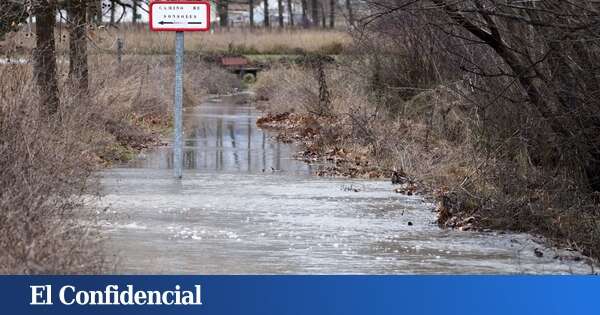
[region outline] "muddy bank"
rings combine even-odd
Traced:
[[[435,205],[436,221],[439,227],[452,230],[489,233],[493,231],[486,219],[477,212],[477,202],[471,196],[449,191],[445,188],[435,187],[403,170],[385,168],[362,146],[353,146],[343,145],[341,141],[342,135],[336,134],[335,130],[341,130],[339,118],[318,116],[306,113],[301,114],[297,113],[283,112],[285,113],[266,113],[257,119],[257,126],[277,133],[274,137],[277,141],[297,144],[302,150],[295,154],[295,158],[315,166],[314,174],[323,177],[361,178],[370,179],[380,179],[387,180],[392,184],[390,189],[396,193],[408,196],[419,195]],[[578,249],[547,239],[540,238],[538,242],[551,244],[563,249],[559,252],[552,254],[552,259],[560,261],[585,261],[594,266],[595,261],[578,253]],[[531,249],[533,254],[538,257],[546,255],[536,246]],[[340,141],[340,146],[331,146],[331,142]],[[495,228],[502,232],[503,228]]]
[[[301,114],[285,112],[276,114],[268,113],[258,119],[257,124],[260,128],[277,131],[276,140],[285,143],[300,143],[303,150],[296,153],[294,157],[305,162],[317,165],[316,175],[355,178],[383,179],[392,177],[393,170],[386,169],[378,166],[370,160],[365,152],[334,146],[324,146],[323,141],[323,125],[335,125],[335,120],[328,117],[320,117],[308,114]]]
[[[392,169],[384,167],[370,155],[367,148],[358,146],[351,147],[341,144],[332,146],[324,142],[336,142],[341,136],[330,131],[343,127],[337,125],[341,122],[338,118],[295,113],[286,112],[282,113],[267,113],[257,119],[257,126],[264,129],[276,131],[276,140],[285,143],[298,143],[303,150],[298,152],[294,157],[307,163],[315,164],[317,166],[315,174],[319,176],[326,176],[371,179],[389,179],[395,186],[393,191],[407,195],[423,194],[427,191],[423,185],[403,170]]]

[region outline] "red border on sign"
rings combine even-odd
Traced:
[[[194,31],[210,31],[211,8],[210,3],[206,1],[153,1],[150,3],[149,14],[149,22],[150,30],[156,32],[174,32],[181,31],[185,32]],[[153,4],[203,4],[207,6],[207,16],[208,14],[207,24],[205,27],[191,28],[178,28],[160,29],[162,28],[157,29],[153,28],[152,17]]]

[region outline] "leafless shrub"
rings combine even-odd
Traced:
[[[93,229],[83,225],[78,220],[86,215],[81,209],[82,197],[89,184],[94,165],[86,145],[85,127],[80,119],[71,119],[79,113],[63,113],[63,118],[59,123],[40,119],[35,93],[28,68],[23,66],[2,66],[0,70],[0,210],[0,273],[98,273],[106,267],[101,245]]]
[[[30,64],[14,65],[0,65],[0,166],[2,171],[0,181],[0,273],[97,273],[105,271],[111,266],[103,252],[101,240],[93,226],[83,222],[94,222],[94,216],[86,210],[92,206],[85,203],[87,196],[95,194],[94,172],[100,163],[112,160],[120,161],[158,139],[158,133],[169,126],[173,94],[173,61],[163,56],[126,56],[121,64],[112,55],[93,55],[89,57],[90,85],[85,97],[67,79],[67,63],[59,63],[57,71],[60,84],[60,106],[53,118],[40,113],[39,101]],[[184,95],[185,106],[197,106],[206,93],[229,93],[239,86],[239,79],[221,69],[216,69],[198,60],[190,59],[185,62],[195,71],[188,71]]]
[[[318,103],[318,85],[311,73],[300,67],[295,65],[286,66],[282,65],[275,65],[271,71],[261,73],[258,77],[258,79],[253,88],[256,92],[256,97],[260,100],[264,100],[268,101],[268,106],[271,110],[281,112],[308,111]]]
[[[598,149],[598,67],[592,62],[600,52],[596,39],[600,8],[592,1],[529,1],[514,3],[503,1],[366,1],[368,9],[357,13],[358,24],[353,34],[355,46],[339,67],[329,72],[335,120],[325,131],[332,132],[328,145],[342,146],[368,155],[371,160],[385,168],[401,168],[415,175],[452,200],[457,206],[456,216],[476,216],[481,226],[539,233],[596,257],[600,257],[600,226],[597,173]],[[275,79],[268,84],[292,84],[284,91],[287,96],[308,89],[313,96],[317,91],[313,82],[293,85],[293,82]],[[296,109],[315,105],[315,98],[296,98],[284,103]],[[279,88],[271,88],[271,100],[284,97]]]
[[[27,17],[27,12],[24,3],[13,1],[3,1],[0,5],[0,40],[3,40],[6,33],[16,30],[18,24],[24,21]]]
[[[598,188],[598,124],[597,120],[598,68],[590,61],[600,53],[595,36],[600,20],[600,9],[594,1],[522,1],[518,2],[486,0],[460,1],[433,0],[429,1],[367,1],[370,10],[363,12],[358,44],[368,52],[381,51],[381,47],[391,47],[391,59],[400,59],[400,68],[405,70],[400,79],[378,80],[388,83],[378,92],[388,99],[400,90],[413,89],[427,89],[407,102],[393,101],[403,118],[425,123],[428,137],[436,138],[435,146],[448,141],[458,146],[441,154],[450,157],[457,148],[470,154],[459,158],[463,160],[460,179],[447,187],[452,194],[469,201],[472,207],[465,207],[465,213],[480,215],[486,226],[536,232],[568,242],[594,256],[600,255],[599,246],[590,240],[598,240],[598,203],[591,197]],[[441,95],[439,86],[446,87],[452,98]],[[381,66],[375,64],[369,67],[376,73]],[[411,54],[411,45],[418,48]],[[578,222],[579,215],[587,219]],[[454,120],[448,125],[448,116]]]
[[[186,60],[187,68],[192,70],[187,70],[188,81],[187,79],[189,89],[193,89],[193,94],[199,95],[212,94],[228,94],[237,91],[242,87],[240,78],[237,75],[230,72],[215,64],[202,61],[199,57],[190,56]]]

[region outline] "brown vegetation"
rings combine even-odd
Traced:
[[[440,211],[451,215],[441,216],[440,224],[446,225],[472,217],[478,226],[539,233],[578,249],[591,256],[600,257],[600,209],[595,197],[600,186],[597,132],[600,127],[597,118],[598,68],[594,63],[600,51],[595,40],[600,19],[600,7],[593,1],[528,1],[517,3],[490,0],[452,1],[435,0],[411,2],[399,1],[369,2],[372,14],[362,17],[373,21],[364,30],[359,50],[375,53],[374,64],[388,71],[372,71],[385,85],[381,92],[383,103],[390,111],[402,113],[406,108],[406,100],[423,90],[439,90],[442,86],[458,96],[453,103],[433,98],[428,103],[429,110],[402,119],[418,119],[428,125],[429,134],[450,142],[452,151],[464,147],[457,161],[464,165],[453,183],[442,183],[445,188],[441,195]],[[448,118],[454,118],[459,124],[447,126]],[[436,124],[436,112],[443,119]],[[403,65],[401,72],[395,65]]]
[[[467,1],[451,5],[443,1],[427,1],[405,2],[389,1],[388,5],[372,3],[371,14],[361,19],[371,21],[358,32],[352,54],[327,67],[326,74],[331,100],[331,109],[328,115],[316,115],[315,106],[319,106],[319,81],[313,69],[283,66],[273,68],[268,75],[260,76],[256,89],[258,99],[268,100],[266,109],[276,112],[294,112],[328,121],[320,124],[316,151],[321,155],[332,149],[363,154],[369,162],[383,170],[402,170],[417,178],[439,199],[439,224],[448,227],[504,229],[537,233],[596,258],[600,257],[600,209],[597,196],[597,124],[594,112],[597,107],[597,67],[592,64],[599,51],[594,40],[585,40],[593,34],[600,16],[597,4],[587,3],[581,6],[569,2],[549,1],[542,4],[512,5],[496,1]]]
[[[84,202],[84,196],[93,194],[96,189],[93,173],[101,165],[124,162],[140,150],[152,145],[160,144],[171,123],[170,112],[172,97],[173,62],[171,58],[126,56],[120,65],[112,56],[98,56],[90,58],[91,77],[88,102],[82,103],[77,89],[66,80],[68,70],[64,65],[58,66],[60,98],[55,120],[41,117],[30,65],[0,65],[0,163],[1,169],[0,232],[0,273],[96,273],[105,271],[112,266],[104,254],[101,241],[94,228],[81,223],[94,220]],[[196,104],[205,93],[231,92],[239,83],[235,76],[191,58],[187,63],[194,71],[189,71],[184,101],[187,106]],[[208,77],[209,70],[217,75]]]
[[[87,120],[79,119],[86,113],[74,107],[72,112],[61,109],[61,122],[53,122],[40,118],[30,70],[22,66],[0,67],[0,185],[1,189],[0,200],[0,273],[97,273],[107,267],[102,250],[94,231],[78,222],[77,218],[85,217],[87,213],[80,211],[84,189],[90,184],[89,180],[94,164],[90,156],[87,142],[94,138]],[[65,100],[62,106],[72,108],[74,104]]]
[[[330,55],[341,54],[351,43],[351,36],[344,32],[335,30],[288,30],[282,31],[258,30],[252,31],[237,29],[212,33],[188,33],[185,37],[185,51],[190,55],[235,54],[264,55],[278,55],[312,53],[318,53]],[[174,34],[168,32],[164,33],[152,33],[148,31],[147,25],[129,25],[125,24],[116,28],[108,26],[99,27],[93,26],[88,26],[88,34],[91,44],[89,54],[115,54],[117,50],[116,44],[118,38],[124,42],[124,54],[152,54],[167,55],[174,51]],[[26,28],[7,35],[4,43],[0,45],[4,49],[12,48],[17,52],[31,51],[36,44]],[[68,31],[63,27],[55,30],[57,50],[62,53],[69,51]]]
[[[114,1],[111,6],[111,25],[102,25],[102,9],[97,1],[79,0],[68,1],[36,0],[29,6],[20,1],[0,4],[0,53],[9,58],[18,58],[20,63],[0,65],[0,165],[2,169],[0,180],[0,273],[99,273],[111,267],[102,251],[102,243],[94,227],[83,223],[95,221],[85,200],[96,191],[93,173],[101,166],[127,161],[142,149],[161,143],[161,137],[170,128],[173,87],[173,33],[150,34],[145,26],[137,27],[135,12],[140,1],[133,1],[134,25],[114,25]],[[184,106],[195,105],[204,94],[230,93],[242,87],[239,78],[214,65],[205,62],[207,54],[298,54],[309,52],[340,54],[351,38],[342,32],[296,32],[291,30],[283,32],[258,31],[251,33],[239,31],[186,35],[186,83],[184,90]],[[31,15],[36,17],[36,24],[23,24]],[[65,10],[66,14],[56,21],[57,9]],[[116,54],[120,43],[124,44],[123,54]]]
[[[118,28],[100,26],[99,10],[92,16],[93,3],[86,0],[65,2],[40,0],[33,2],[29,11],[20,1],[0,5],[4,9],[0,15],[0,52],[9,59],[16,58],[19,62],[0,65],[0,202],[0,273],[98,273],[112,268],[103,252],[102,243],[93,225],[84,224],[95,220],[86,202],[96,189],[93,173],[101,166],[123,162],[148,146],[160,144],[162,135],[169,130],[172,94],[173,60],[169,56],[172,46],[171,34],[150,34],[145,28],[130,27]],[[188,54],[186,61],[186,84],[184,88],[184,106],[197,105],[201,96],[211,93],[230,93],[242,87],[239,78],[216,66],[208,64],[195,54]],[[196,51],[203,41],[214,39],[215,52],[239,53],[243,40],[237,40],[239,47],[219,35],[203,38],[190,35],[187,39],[187,48]],[[297,46],[270,46],[273,42],[264,41],[248,49],[298,51]],[[125,56],[114,56],[119,38],[125,41]],[[58,25],[55,12],[58,7],[67,10],[66,18]],[[36,16],[37,25],[22,25],[31,12]],[[310,37],[307,41],[321,49],[317,41]],[[332,49],[340,49],[337,43]],[[258,33],[253,39],[261,38]]]
[[[173,92],[174,64],[172,58],[167,57],[135,56],[126,56],[120,65],[112,56],[98,55],[90,58],[91,70],[94,74],[90,91],[91,99],[100,106],[93,114],[93,119],[102,122],[105,133],[100,143],[96,144],[95,151],[105,163],[120,162],[130,159],[134,153],[151,145],[160,144],[171,126],[171,119]],[[186,61],[188,68],[195,71],[187,71],[184,89],[184,106],[192,106],[200,102],[200,98],[207,94],[228,93],[240,86],[235,76],[213,66],[189,57]]]
[[[502,1],[486,0],[452,1],[436,0],[408,1],[365,1],[358,11],[346,2],[354,27],[350,35],[338,31],[256,30],[226,30],[227,24],[217,33],[186,35],[186,49],[193,54],[312,54],[304,62],[275,65],[267,72],[261,73],[254,89],[268,111],[275,113],[259,121],[262,126],[281,129],[281,141],[300,141],[307,147],[300,159],[325,161],[318,174],[363,177],[398,177],[399,192],[410,194],[427,189],[438,198],[439,224],[448,227],[496,228],[539,233],[596,258],[600,257],[600,159],[598,101],[600,86],[597,62],[600,50],[597,44],[600,6],[593,1]],[[151,34],[141,25],[97,26],[98,16],[84,19],[71,10],[67,28],[39,28],[35,37],[27,27],[13,33],[26,17],[23,4],[8,8],[17,14],[2,14],[0,51],[11,55],[26,56],[37,46],[31,65],[2,66],[0,112],[2,185],[0,222],[4,228],[1,237],[3,272],[93,272],[102,269],[103,261],[95,256],[95,237],[72,219],[97,161],[119,162],[157,140],[161,130],[169,126],[172,60],[164,55],[173,51],[173,33]],[[186,98],[190,104],[198,94],[227,92],[240,83],[230,75],[193,57],[188,59]],[[302,25],[315,27],[326,20],[326,1],[302,1]],[[53,10],[34,10],[40,23],[55,24]],[[124,40],[126,56],[120,64],[114,55],[118,38]],[[328,63],[323,55],[343,53],[335,63]],[[330,23],[335,15],[331,6]],[[34,2],[48,6],[45,0]]]

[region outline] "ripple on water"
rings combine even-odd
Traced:
[[[291,158],[298,148],[273,141],[270,135],[256,128],[255,122],[258,112],[252,107],[235,105],[227,98],[218,103],[204,104],[185,112],[186,139],[184,180],[172,179],[170,147],[161,147],[132,163],[102,172],[102,183],[106,196],[98,202],[112,211],[98,211],[105,232],[110,236],[108,246],[121,255],[120,271],[129,273],[276,274],[313,273],[324,274],[473,273],[589,273],[591,269],[584,262],[564,261],[552,258],[563,252],[540,245],[529,235],[461,232],[441,230],[434,224],[435,218],[431,205],[416,197],[408,197],[393,193],[390,183],[382,181],[346,180],[312,177],[310,167]],[[534,248],[541,248],[545,255],[540,258],[533,254]],[[347,186],[360,187],[360,192],[348,191]],[[271,168],[282,171],[270,173]]]

